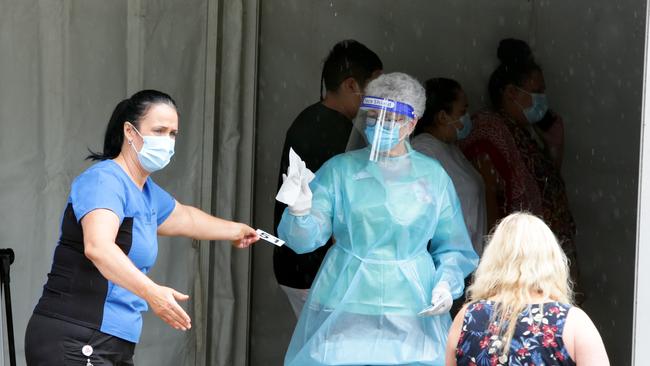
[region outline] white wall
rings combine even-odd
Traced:
[[[647,284],[647,280],[650,276],[650,226],[640,224],[648,221],[650,210],[650,192],[647,188],[650,177],[650,129],[648,125],[650,118],[650,79],[648,75],[649,69],[648,46],[648,40],[646,36],[644,79],[644,91],[642,112],[643,116],[643,123],[641,135],[641,150],[639,180],[639,193],[638,204],[639,210],[637,220],[637,238],[635,292],[635,301],[633,347],[633,365],[642,365],[646,363],[646,351],[650,345],[650,338],[643,336],[650,323],[650,314],[646,311],[650,305],[650,288]],[[646,22],[646,35],[649,28]]]
[[[578,225],[578,246],[583,282],[589,297],[585,306],[601,331],[614,364],[629,364],[632,318],[636,206],[645,14],[645,2],[599,0],[566,2],[558,0],[478,2],[474,0],[418,1],[286,1],[262,1],[260,38],[255,225],[268,230],[272,229],[273,200],[284,133],[297,114],[306,106],[317,101],[322,61],[333,44],[341,39],[354,38],[364,43],[381,56],[386,71],[403,71],[422,79],[437,76],[455,77],[468,93],[472,111],[485,106],[488,100],[486,91],[487,79],[496,65],[496,48],[499,38],[512,37],[529,40],[546,74],[548,92],[552,107],[564,116],[567,133],[564,173],[572,209]],[[254,250],[253,308],[251,315],[251,365],[280,365],[295,322],[287,301],[277,286],[272,271],[272,247],[259,245]]]

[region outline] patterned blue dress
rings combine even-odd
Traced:
[[[469,305],[465,314],[458,344],[456,350],[457,366],[527,366],[576,365],[569,355],[564,344],[562,337],[567,314],[572,305],[555,302],[544,303],[541,310],[538,304],[530,305],[519,315],[513,337],[510,344],[510,349],[507,356],[499,356],[497,350],[503,347],[498,332],[498,323],[492,319],[493,313],[496,303],[491,301],[483,300]]]

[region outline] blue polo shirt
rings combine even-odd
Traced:
[[[84,256],[83,231],[80,222],[85,215],[96,209],[107,209],[118,215],[120,226],[114,241],[141,272],[146,274],[154,264],[157,256],[157,229],[173,211],[176,203],[173,197],[148,178],[141,191],[118,164],[111,160],[106,160],[93,165],[74,180],[62,220],[60,240],[55,250],[52,267],[41,298],[35,309],[35,313],[57,318],[95,329],[137,344],[142,330],[142,312],[147,310],[147,303],[129,291],[104,278],[96,267]]]

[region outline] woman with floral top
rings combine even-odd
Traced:
[[[468,290],[469,301],[457,315],[450,330],[446,352],[446,366],[546,365],[577,365],[602,366],[609,365],[607,354],[598,331],[588,316],[580,309],[572,305],[572,285],[569,279],[567,259],[550,229],[542,220],[528,213],[513,213],[500,222],[485,250],[475,274],[474,281]]]
[[[498,54],[501,63],[492,74],[488,86],[492,107],[481,111],[472,116],[473,127],[469,135],[458,143],[461,150],[482,176],[484,182],[488,230],[494,226],[498,220],[516,211],[527,211],[539,216],[550,226],[569,260],[571,279],[577,286],[579,275],[575,240],[576,228],[569,204],[565,185],[560,170],[562,162],[564,139],[564,125],[561,117],[549,109],[545,92],[545,81],[541,67],[536,63],[527,44],[521,40],[505,39],[500,42]],[[582,292],[576,287],[576,301],[581,302]]]

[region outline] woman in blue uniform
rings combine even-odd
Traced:
[[[368,140],[368,147],[336,156],[324,164],[314,177],[295,156],[277,198],[288,204],[278,228],[279,234],[296,253],[309,252],[323,245],[331,235],[335,240],[319,271],[292,338],[284,365],[443,365],[446,339],[451,320],[448,312],[453,298],[462,294],[464,277],[476,267],[477,259],[464,223],[462,211],[451,180],[439,163],[413,150],[407,141],[424,109],[425,94],[421,85],[407,74],[393,73],[381,76],[367,85],[361,109],[355,120],[355,126],[363,131]]]
[[[155,262],[157,251],[157,235],[190,237],[201,240],[229,240],[237,247],[247,247],[259,238],[254,230],[247,225],[213,217],[196,208],[179,203],[150,178],[150,174],[165,167],[174,153],[175,138],[179,128],[176,103],[169,95],[153,90],[143,90],[120,102],[114,110],[107,127],[102,153],[92,153],[88,158],[99,161],[74,179],[63,217],[59,243],[55,250],[52,267],[40,299],[28,324],[25,339],[26,365],[131,365],[134,348],[141,334],[142,322],[141,313],[151,307],[155,314],[175,329],[188,330],[191,326],[190,318],[177,302],[187,300],[188,296],[168,287],[156,284],[146,275]]]

